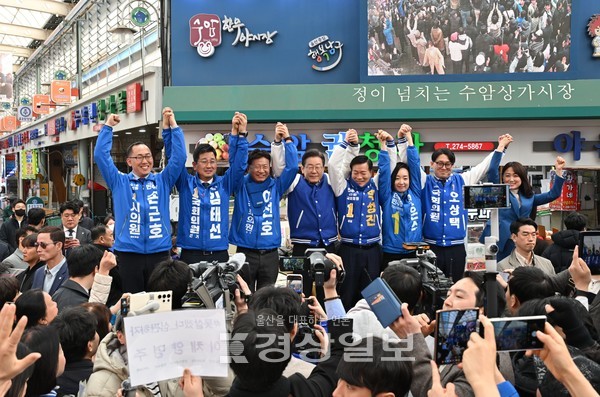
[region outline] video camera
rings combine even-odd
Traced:
[[[233,303],[233,297],[236,289],[240,289],[237,280],[237,274],[239,274],[245,264],[245,255],[242,253],[237,253],[230,257],[229,262],[213,262],[211,263],[204,261],[188,265],[194,277],[193,278],[187,293],[182,299],[182,308],[209,309],[221,307],[225,308],[228,316],[233,314],[234,310]]]
[[[310,248],[305,251],[305,257],[280,257],[280,270],[285,271],[299,271],[303,270],[309,273],[311,278],[315,281],[316,286],[321,287],[329,280],[331,270],[336,269],[337,273],[336,278],[338,284],[342,283],[345,277],[345,273],[344,269],[337,269],[334,263],[326,257],[327,251],[322,248]]]
[[[443,304],[449,290],[453,284],[452,280],[446,277],[444,273],[436,266],[436,257],[433,251],[429,250],[429,244],[421,242],[405,242],[402,247],[408,250],[415,250],[417,258],[404,259],[397,261],[393,261],[388,265],[401,264],[413,267],[420,273],[423,287],[425,294],[419,306],[421,312],[425,313],[431,318],[435,318],[436,311],[443,308]]]

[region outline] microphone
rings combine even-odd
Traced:
[[[236,270],[241,269],[245,262],[246,257],[244,253],[237,253],[233,255],[232,255],[227,263],[235,266]]]

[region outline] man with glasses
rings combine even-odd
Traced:
[[[193,154],[193,167],[196,175],[191,175],[183,167],[176,183],[180,202],[177,240],[177,246],[182,248],[180,259],[188,264],[203,261],[211,262],[215,261],[222,262],[228,262],[229,198],[234,190],[242,181],[247,165],[248,152],[247,129],[247,118],[245,114],[236,112],[232,120],[231,134],[229,140],[229,167],[223,176],[216,175],[218,166],[216,149],[208,144],[197,144]],[[163,134],[167,159],[170,155],[171,149],[171,134]]]
[[[120,116],[111,114],[99,134],[94,153],[95,160],[113,196],[115,223],[114,234],[115,240],[114,249],[123,283],[123,290],[132,293],[144,291],[149,276],[156,265],[169,257],[171,246],[171,227],[169,214],[170,192],[185,165],[186,156],[183,132],[177,124],[173,112],[170,108],[164,108],[163,113],[163,134],[170,134],[172,145],[170,160],[161,173],[152,173],[154,159],[149,147],[141,142],[134,142],[126,151],[127,165],[133,170],[127,174],[121,173],[114,164],[111,155],[113,129],[120,121]]]
[[[514,269],[521,266],[533,266],[539,268],[546,274],[550,276],[555,276],[555,270],[551,261],[541,256],[535,256],[534,251],[537,239],[537,223],[529,218],[520,218],[510,224],[511,238],[515,244],[515,247],[510,255],[498,263],[498,269],[502,271]]]
[[[287,207],[291,241],[293,245],[292,256],[304,256],[307,249],[312,248],[324,248],[330,253],[335,253],[335,244],[338,240],[337,220],[335,199],[328,175],[325,172],[325,154],[316,149],[310,149],[303,154],[301,164],[301,174],[297,174],[292,184],[287,191],[288,203]],[[281,142],[273,141],[272,148],[274,174],[278,173],[280,158],[284,153],[279,154],[278,148],[283,146]],[[303,275],[304,291],[306,296],[311,296],[313,281],[309,271],[297,271]],[[322,287],[318,287],[317,296],[321,301],[324,297]]]
[[[62,204],[59,209],[60,213],[63,230],[65,234],[65,244],[64,249],[67,256],[71,249],[78,246],[88,244],[92,242],[91,233],[88,229],[79,226],[79,207],[73,200]]]
[[[499,143],[497,149],[484,158],[482,162],[465,172],[458,174],[452,172],[455,162],[455,155],[449,148],[443,148],[435,150],[432,155],[430,165],[432,172],[428,175],[421,169],[421,174],[423,222],[423,240],[430,244],[430,248],[437,255],[437,265],[446,275],[456,281],[462,278],[466,262],[466,254],[465,243],[467,219],[467,211],[464,207],[463,185],[478,184],[486,175],[490,167],[499,167],[504,151],[513,139],[508,133],[497,138]],[[406,161],[406,138],[399,140],[399,157],[401,161]]]
[[[271,157],[268,152],[261,150],[253,150],[248,157],[248,173],[235,188],[235,199],[234,210],[229,238],[230,243],[237,246],[237,251],[245,254],[250,268],[242,273],[252,292],[261,287],[274,284],[277,278],[279,257],[278,250],[281,244],[281,232],[279,203],[282,196],[289,187],[293,181],[298,169],[298,159],[297,150],[290,136],[286,125],[277,122],[274,141],[285,141],[285,168],[279,177],[271,177]]]
[[[39,231],[35,245],[37,249],[37,253],[40,261],[46,263],[33,274],[32,289],[40,289],[52,296],[69,277],[67,262],[63,254],[63,250],[65,242],[65,234],[63,230],[57,227],[51,226],[46,226]]]

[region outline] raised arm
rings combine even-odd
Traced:
[[[419,166],[417,169],[413,170],[410,165],[410,160],[408,157],[408,150],[409,146],[413,146],[413,149],[416,153],[416,147],[415,149],[412,134],[412,127],[404,123],[398,131],[398,139],[397,150],[398,160],[409,164],[411,183],[411,190],[414,182],[419,182],[422,190],[425,186],[427,174],[425,172],[420,166],[420,158],[418,162]],[[417,159],[419,155],[417,151]],[[417,177],[413,176],[417,174]]]
[[[291,138],[287,127],[285,124],[278,122],[276,126],[276,136],[281,136],[285,142],[285,167],[280,176],[276,178],[277,180],[279,194],[282,195],[290,186],[294,180],[298,172],[298,157],[297,150]]]
[[[228,192],[233,192],[236,186],[240,185],[247,168],[248,152],[248,141],[245,135],[239,135],[239,132],[247,132],[247,117],[242,113],[236,112],[232,120],[232,134],[230,138],[229,153],[229,168],[225,173],[225,187]]]
[[[340,196],[346,188],[347,184],[346,178],[348,177],[350,172],[349,167],[351,160],[357,155],[359,150],[357,130],[351,129],[346,132],[345,141],[336,146],[330,159],[328,167],[328,172],[332,188],[336,197]]]
[[[480,163],[461,175],[467,185],[479,183],[488,172],[492,164],[492,160],[494,160],[494,165],[497,169],[503,156],[504,150],[509,143],[512,142],[512,136],[505,134],[498,138],[498,147],[492,152]]]
[[[377,134],[377,138],[380,143],[378,181],[378,192],[380,203],[380,205],[384,205],[391,197],[392,193],[392,189],[391,174],[392,174],[390,156],[387,145],[388,137],[392,143],[393,139],[390,134],[380,129]]]
[[[553,201],[559,197],[562,191],[565,180],[562,175],[563,175],[563,169],[566,163],[563,157],[557,156],[555,163],[556,177],[553,184],[552,188],[548,192],[540,194],[534,195],[534,205],[540,205],[548,203]]]
[[[283,143],[284,138],[281,132],[278,132],[276,128],[275,136],[271,144],[271,151],[272,167],[273,177],[277,177],[281,175],[284,170],[285,166],[285,146]]]
[[[185,142],[183,132],[179,126],[178,126],[172,109],[167,107],[168,108],[163,109],[163,131],[170,129],[171,133],[172,144],[171,153],[172,155],[166,166],[161,173],[165,178],[167,184],[172,187],[185,168],[186,157]]]
[[[120,117],[115,114],[110,114],[104,126],[101,130],[98,137],[94,151],[94,159],[102,175],[107,183],[108,187],[112,190],[116,183],[119,172],[115,165],[111,156],[111,152],[113,141],[113,128],[120,123]]]

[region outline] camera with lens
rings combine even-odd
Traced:
[[[245,255],[241,253],[237,253],[230,258],[228,262],[214,262],[210,263],[205,261],[191,264],[189,265],[193,278],[187,293],[182,300],[182,308],[213,308],[224,307],[228,313],[233,310],[233,301],[232,297],[239,286],[237,282],[237,276],[240,272],[245,264]]]
[[[499,250],[499,248],[497,244],[496,239],[495,237],[486,237],[485,240],[485,251],[486,259],[489,257],[493,256],[494,260]]]
[[[305,270],[309,271],[313,280],[314,280],[316,286],[321,287],[330,279],[330,272],[335,269],[337,273],[336,278],[338,284],[342,283],[345,277],[345,271],[342,269],[337,269],[336,265],[331,260],[326,257],[327,251],[321,248],[310,248],[305,251],[306,260],[305,265]]]
[[[429,249],[429,244],[421,242],[405,242],[402,247],[408,250],[416,250],[416,254],[417,258],[404,259],[390,262],[389,266],[396,264],[401,264],[415,268],[420,274],[424,292],[424,296],[419,305],[420,312],[426,313],[431,318],[435,318],[436,311],[443,308],[443,304],[449,290],[453,283],[436,265],[437,258],[434,252]]]

